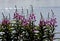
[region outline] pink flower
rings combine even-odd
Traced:
[[[22,21],[22,25],[25,26],[29,24],[29,21],[27,19],[23,19]]]
[[[18,17],[20,15],[18,13],[14,13],[14,18]]]
[[[14,19],[21,20],[25,19],[24,18],[24,16],[20,15],[18,14],[20,13],[14,13]]]
[[[46,22],[46,25],[50,25],[51,27],[50,20],[46,20],[45,24]]]
[[[29,19],[31,21],[36,21],[36,18],[34,14],[32,14],[34,13],[30,14]]]
[[[25,17],[21,15],[19,15],[19,20],[21,20],[25,19]]]
[[[7,19],[3,19],[2,22],[3,25],[6,25],[10,23],[11,22]]]
[[[57,22],[56,19],[57,18],[51,18],[50,23],[52,26],[55,26]]]
[[[56,26],[57,20],[56,22],[56,18],[51,18],[50,20],[46,20],[46,25],[55,26]]]
[[[14,19],[19,19],[19,13],[14,13]]]
[[[44,20],[40,20],[39,26],[45,26],[46,24]]]

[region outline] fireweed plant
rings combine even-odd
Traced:
[[[8,18],[3,15],[4,17],[1,24],[1,30],[3,33],[2,37],[2,41],[9,41],[7,40],[11,41],[11,33],[10,29],[11,25],[10,27],[10,23],[9,19],[6,19]],[[3,14],[3,13],[2,12],[2,14]]]
[[[56,26],[57,26],[56,24],[57,22],[53,10],[50,11],[52,12],[52,17],[50,17],[48,12],[48,18],[46,19],[44,19],[42,13],[40,12],[41,18],[40,18],[39,25],[38,26],[35,25],[35,22],[36,22],[36,17],[33,11],[33,7],[31,6],[32,7],[32,11],[27,18],[26,17],[18,13],[18,11],[17,11],[17,7],[15,6],[16,9],[14,13],[13,19],[14,19],[15,23],[13,23],[14,25],[12,26],[10,20],[8,18],[4,16],[4,14],[2,14],[3,15],[3,20],[2,19],[1,26],[0,27],[1,27],[0,32],[4,32],[4,34],[1,36],[2,37],[2,41],[12,41],[13,40],[13,41],[21,41],[22,40],[22,41],[46,41],[47,40],[47,41],[53,41],[54,38],[54,31]],[[23,13],[23,9],[22,9],[22,13]],[[11,30],[11,28],[15,28]],[[27,11],[27,14],[28,14],[28,11]],[[14,30],[15,32],[13,32]],[[13,33],[12,32],[13,32]]]

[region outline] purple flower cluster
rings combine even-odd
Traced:
[[[40,26],[48,25],[51,26],[57,26],[56,23],[57,23],[56,18],[49,18],[51,19],[47,20],[46,21],[41,19],[39,25]]]
[[[27,20],[24,16],[20,15],[18,15],[20,14],[16,12],[15,14],[14,12],[14,19],[21,20],[22,22],[23,27],[24,26],[28,24],[29,24],[30,21],[35,21],[36,19],[35,15],[33,13],[29,15],[28,19]]]
[[[57,20],[56,22],[56,18],[51,18],[50,23],[52,26],[56,26]]]
[[[29,21],[27,19],[23,19],[22,21],[22,25],[25,26],[29,24]]]
[[[10,21],[9,20],[5,18],[5,19],[2,20],[2,24],[5,25],[10,24]]]
[[[20,15],[18,15],[20,14],[16,12],[15,14],[14,12],[14,19],[21,20],[25,19],[24,18],[24,16]]]
[[[33,12],[31,15],[30,13],[29,20],[32,21],[36,21],[36,17]]]
[[[43,17],[42,13],[40,12],[41,18],[39,22],[39,25],[35,25],[34,22],[36,22],[36,17],[35,14],[33,13],[33,7],[31,6],[32,7],[32,13],[31,13],[28,15],[28,10],[27,10],[27,15],[28,17],[26,17],[18,13],[17,11],[17,7],[15,5],[16,11],[15,11],[13,18],[15,21],[13,21],[13,23],[12,22],[10,23],[10,18],[9,19],[7,17],[4,16],[4,14],[2,13],[3,16],[3,19],[1,23],[2,25],[0,27],[4,29],[0,29],[0,31],[3,31],[5,34],[3,34],[4,37],[3,41],[8,41],[9,40],[9,41],[12,41],[12,40],[15,41],[15,40],[18,41],[20,37],[22,40],[24,40],[24,41],[43,41],[43,40],[50,39],[49,41],[51,40],[53,40],[53,37],[54,37],[54,30],[55,30],[55,28],[53,28],[57,26],[56,23],[57,23],[56,18],[54,17],[54,14],[53,11],[51,10],[52,11],[52,18],[50,18],[48,13],[48,19],[46,20]],[[14,29],[8,28],[8,27],[12,27]],[[23,9],[22,9],[22,14],[23,14]],[[8,37],[9,34],[9,37]],[[12,30],[10,31],[10,30]],[[7,36],[5,37],[5,36]],[[12,39],[10,40],[10,39]],[[28,39],[26,40],[26,39]],[[10,17],[10,16],[9,17]],[[13,36],[13,37],[12,36]],[[12,38],[11,37],[12,37]],[[8,39],[9,38],[9,39]],[[52,39],[51,38],[52,38]],[[48,41],[48,40],[47,41]]]
[[[46,23],[44,20],[40,20],[39,26],[43,26],[47,24]]]

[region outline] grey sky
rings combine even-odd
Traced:
[[[7,8],[11,7],[14,8],[14,5],[18,5],[16,6],[20,7],[24,6],[26,8],[30,7],[28,6],[32,4],[34,7],[38,7],[36,6],[41,7],[60,7],[60,0],[0,0],[0,8]]]

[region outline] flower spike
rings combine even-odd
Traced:
[[[2,11],[3,20],[4,18],[5,20],[5,17]]]
[[[43,16],[41,12],[40,11],[41,19],[43,19]]]
[[[54,13],[52,9],[51,10],[53,19],[54,17]]]
[[[27,15],[26,15],[28,19],[28,8],[27,10]]]
[[[11,17],[10,16],[10,12],[9,15],[9,21]]]
[[[15,12],[17,12],[17,6],[15,4]]]
[[[48,14],[48,21],[50,17],[49,16],[49,11]]]
[[[33,13],[33,6],[31,4],[31,10],[32,8],[31,12]]]
[[[22,8],[22,15],[23,13],[23,6]]]

